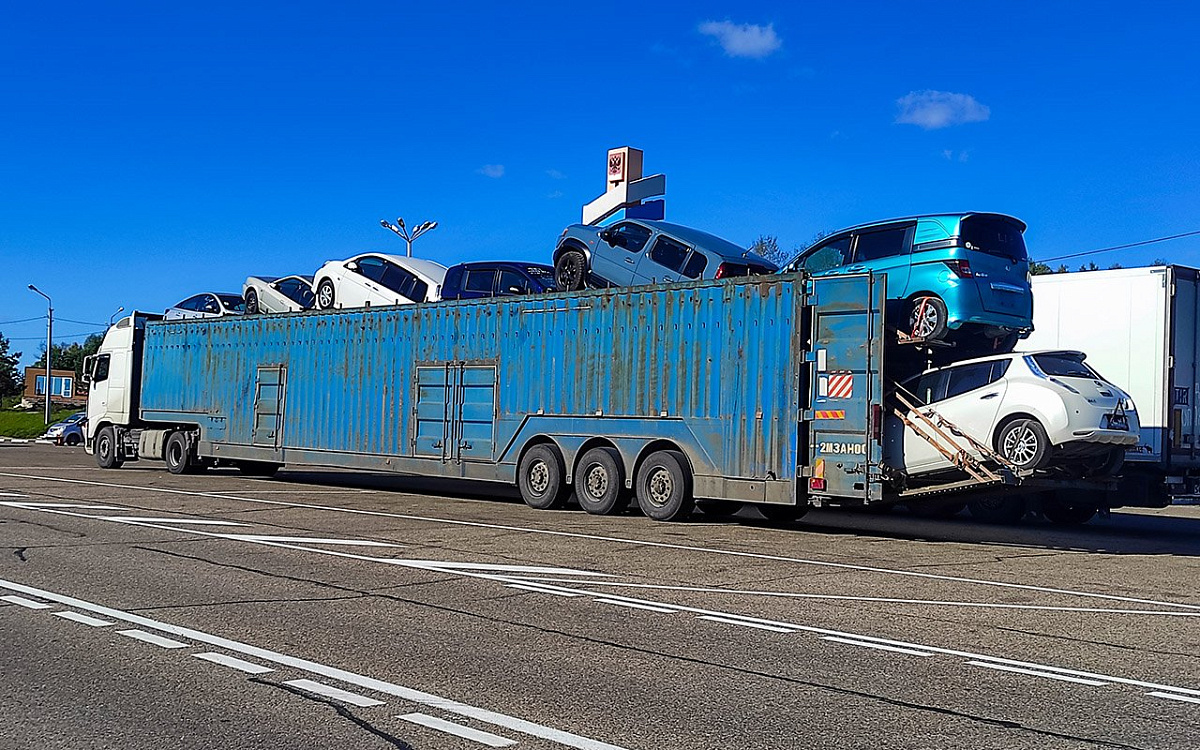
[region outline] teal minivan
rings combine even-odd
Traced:
[[[805,270],[814,276],[869,271],[885,275],[892,321],[901,320],[901,332],[915,339],[936,340],[954,338],[986,343],[980,349],[1005,353],[1032,331],[1033,300],[1029,261],[1023,236],[1026,226],[1021,220],[1001,214],[969,212],[894,219],[855,226],[829,235],[801,253],[785,267],[785,271]]]

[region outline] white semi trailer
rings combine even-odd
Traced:
[[[1028,349],[1063,348],[1086,351],[1089,365],[1133,397],[1141,422],[1140,441],[1127,455],[1124,476],[1135,485],[1140,481],[1146,491],[1180,497],[1200,492],[1200,425],[1195,404],[1200,391],[1197,352],[1200,347],[1200,270],[1181,266],[1161,265],[1148,267],[1034,276],[1034,333],[1021,346]]]

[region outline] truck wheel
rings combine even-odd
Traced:
[[[930,295],[915,297],[912,301],[912,307],[909,317],[909,326],[911,335],[916,338],[929,339],[940,339],[945,336],[947,329],[948,312],[945,303],[938,297]]]
[[[563,252],[555,263],[554,270],[555,285],[559,291],[577,291],[584,288],[587,270],[586,258],[583,253],[576,249],[570,249]]]
[[[316,304],[319,309],[326,310],[334,308],[335,299],[335,292],[333,283],[330,279],[326,278],[321,280],[318,284],[316,292]]]
[[[1043,515],[1052,523],[1059,525],[1081,525],[1089,521],[1096,515],[1097,509],[1094,505],[1074,503],[1069,501],[1060,501],[1056,500],[1044,502],[1041,509]]]
[[[563,460],[557,448],[547,444],[540,444],[530,449],[523,457],[518,468],[518,486],[524,502],[530,507],[536,509],[555,509],[563,507],[569,496],[564,477],[565,473]]]
[[[609,515],[621,512],[628,504],[621,502],[624,498],[624,478],[619,455],[615,449],[608,447],[597,447],[589,450],[580,459],[574,483],[576,501],[587,513],[598,515]]]
[[[805,515],[808,510],[807,504],[787,505],[765,504],[760,504],[755,506],[760,514],[768,521],[774,523],[786,523],[794,521]]]
[[[255,290],[252,288],[246,291],[245,296],[245,315],[255,315],[261,313],[258,296]]]
[[[99,467],[105,469],[112,469],[119,468],[123,463],[120,452],[115,430],[112,426],[105,426],[99,430],[95,438],[94,450],[96,461]]]
[[[998,452],[1015,465],[1018,470],[1032,470],[1040,468],[1049,454],[1049,440],[1044,428],[1035,419],[1021,418],[1007,423],[1001,428],[996,440]]]
[[[969,501],[968,506],[972,518],[984,523],[997,524],[1011,524],[1019,522],[1024,516],[1026,512],[1026,503],[1022,497],[991,497]]]
[[[64,441],[67,446],[76,446],[81,442],[81,438],[78,435],[72,434],[66,437]]]
[[[164,457],[169,472],[177,475],[195,473],[199,464],[192,452],[185,431],[174,431],[168,439],[164,451]]]
[[[694,506],[691,478],[686,459],[682,453],[672,450],[664,450],[652,453],[639,468],[636,480],[636,493],[639,505],[644,514],[654,520],[663,521],[685,520]]]
[[[237,463],[237,467],[242,474],[249,476],[262,477],[269,478],[274,476],[281,466],[280,464],[268,462],[248,461],[242,461]]]

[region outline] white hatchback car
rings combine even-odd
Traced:
[[[244,301],[240,295],[229,293],[207,292],[192,296],[178,303],[165,311],[164,318],[169,320],[180,319],[214,318],[226,315],[241,315],[244,311]]]
[[[316,306],[321,309],[350,308],[369,306],[383,306],[438,301],[447,268],[435,262],[394,255],[371,253],[356,256],[347,260],[326,262],[315,274]]]
[[[263,276],[252,276],[247,278],[243,286],[243,293],[246,314],[293,312],[307,310],[313,307],[315,300],[313,289],[313,277],[294,275],[280,278]]]
[[[1102,378],[1084,362],[1086,355],[1076,351],[1040,351],[983,357],[929,370],[901,384],[924,415],[939,415],[967,435],[1011,461],[1020,470],[1050,470],[1073,477],[1111,475],[1120,468],[1126,449],[1138,442],[1139,424],[1136,410],[1128,394]],[[953,464],[938,450],[893,415],[885,423],[884,463],[904,470],[910,477],[954,470]]]

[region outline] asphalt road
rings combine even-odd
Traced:
[[[102,472],[80,449],[0,443],[0,748],[555,748],[653,750],[664,748],[1200,748],[1200,508],[1118,513],[1082,528],[980,526],[967,520],[927,521],[906,516],[816,511],[792,526],[770,526],[739,516],[661,525],[637,515],[601,518],[574,511],[532,511],[502,488],[331,472],[281,472],[275,480],[248,479],[232,471],[176,478],[155,462]]]

